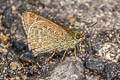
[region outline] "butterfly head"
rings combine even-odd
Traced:
[[[82,32],[75,31],[75,37],[74,38],[78,40],[79,39],[85,39],[85,34]]]
[[[85,39],[85,33],[81,31],[76,30],[72,30],[68,33],[72,36],[72,40],[74,44],[78,43]]]

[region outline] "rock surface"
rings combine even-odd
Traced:
[[[0,0],[0,80],[54,80],[120,80],[120,0]],[[75,22],[69,27],[75,28],[81,31],[84,31],[86,35],[86,39],[82,42],[82,54],[78,54],[80,53],[79,48],[77,52],[78,57],[77,61],[74,56],[72,51],[67,53],[65,60],[62,62],[60,62],[63,53],[61,52],[55,55],[55,56],[50,62],[46,61],[51,54],[50,53],[46,54],[41,54],[35,57],[31,55],[31,51],[28,50],[26,39],[26,35],[23,28],[21,17],[22,15],[25,11],[30,11],[42,16],[60,25],[65,26],[69,26],[71,22]],[[73,18],[69,18],[69,14],[73,16]]]

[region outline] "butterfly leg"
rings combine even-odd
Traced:
[[[80,41],[80,47],[79,45],[80,53],[80,57],[82,57],[82,43]]]
[[[75,46],[74,49],[74,53],[76,60],[77,58],[77,53],[76,55],[77,51],[77,46]]]
[[[54,52],[52,54],[48,59],[48,61],[53,58],[56,52],[56,50],[54,50]]]
[[[62,57],[61,61],[63,61],[64,58],[68,50],[69,49],[66,49]]]

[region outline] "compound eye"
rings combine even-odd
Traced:
[[[76,39],[80,39],[81,37],[80,33],[79,35],[78,33],[76,36]]]

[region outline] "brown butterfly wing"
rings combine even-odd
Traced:
[[[24,12],[23,19],[24,21],[23,22],[25,26],[24,26],[25,28],[28,40],[28,45],[30,50],[31,50],[35,53],[43,53],[48,52],[52,50],[54,50],[58,48],[61,48],[62,50],[62,46],[64,49],[64,46],[63,46],[66,40],[67,40],[66,36],[69,36],[66,30],[65,30],[58,25],[41,16],[35,14],[30,12],[26,12],[25,14]],[[66,45],[65,49],[67,47]]]

